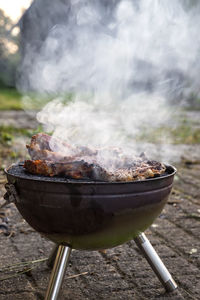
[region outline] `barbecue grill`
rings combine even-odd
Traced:
[[[133,238],[167,291],[173,291],[177,286],[169,273],[143,232],[150,226],[163,209],[171,190],[176,169],[172,166],[166,166],[166,172],[158,177],[139,181],[129,182],[102,182],[94,181],[76,180],[58,177],[48,177],[32,175],[25,171],[22,164],[12,166],[5,171],[8,181],[6,185],[7,192],[4,199],[14,202],[17,208],[25,220],[38,232],[55,243],[56,245],[49,259],[50,264],[56,255],[56,257],[45,300],[56,300],[58,297],[71,249],[86,250],[96,250],[110,248],[121,244]]]

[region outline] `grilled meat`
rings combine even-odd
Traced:
[[[30,145],[26,145],[27,148],[30,156],[33,160],[46,160],[58,162],[63,161],[61,162],[73,160],[74,156],[75,157],[86,155],[91,155],[95,154],[95,149],[94,151],[90,149],[87,147],[74,147],[62,141],[48,135],[44,133],[38,133],[31,138],[31,142]]]
[[[107,174],[104,169],[99,166],[100,165],[89,164],[83,160],[79,161],[69,162],[63,163],[50,161],[36,160],[26,160],[24,164],[24,166],[30,173],[34,174],[38,174],[46,176],[61,176],[69,178],[78,179],[86,179],[99,180],[99,179],[103,180],[107,180]]]
[[[135,168],[125,168],[112,171],[107,170],[103,168],[97,164],[89,164],[83,160],[63,163],[59,162],[48,161],[40,160],[26,160],[24,164],[25,169],[29,172],[35,174],[47,176],[59,176],[76,179],[86,179],[108,181],[108,182],[117,181],[126,181],[126,182],[138,180],[143,180],[147,178],[158,176],[165,172],[165,166],[157,162],[155,165],[149,166],[148,164],[144,163],[139,166]]]
[[[147,162],[142,162],[142,163],[130,168],[122,168],[109,173],[108,180],[109,181],[127,181],[125,182],[140,180],[145,180],[145,179],[159,176],[165,172],[166,168],[164,165],[158,162],[154,161],[149,161]]]
[[[30,145],[27,145],[28,150],[32,160],[26,160],[24,166],[27,171],[33,174],[48,176],[61,176],[76,179],[87,179],[107,181],[111,182],[114,181],[129,181],[142,180],[153,177],[159,176],[165,172],[166,167],[162,164],[156,161],[148,160],[143,152],[139,157],[126,156],[118,149],[105,149],[93,150],[86,147],[73,147],[63,142],[56,139],[53,140],[53,148],[58,151],[51,151],[51,137],[45,134],[41,133],[32,137]],[[64,150],[61,153],[60,149]]]

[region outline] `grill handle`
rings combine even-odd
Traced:
[[[4,196],[5,201],[6,199],[6,204],[15,203],[16,203],[20,202],[20,198],[17,191],[15,186],[14,184],[6,183],[5,186],[6,191],[7,191]]]

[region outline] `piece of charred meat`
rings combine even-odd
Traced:
[[[69,161],[76,157],[86,155],[91,155],[95,154],[95,149],[94,151],[90,149],[87,147],[74,147],[60,140],[50,136],[44,133],[39,133],[37,134],[32,136],[30,145],[27,144],[26,146],[28,150],[30,156],[32,160],[45,160],[58,162],[59,161]]]
[[[161,175],[165,172],[166,168],[165,165],[162,164],[156,161],[147,161],[136,165],[136,166],[128,168],[124,168],[118,169],[113,172],[109,172],[108,181],[127,181],[125,182],[140,180],[144,180],[148,178],[156,177]]]
[[[94,150],[87,147],[77,147],[73,146],[54,138],[52,138],[46,134],[40,133],[32,137],[30,145],[27,145],[28,150],[32,160],[26,160],[23,167],[29,172],[33,174],[48,176],[59,176],[76,179],[86,179],[106,181],[110,182],[143,180],[151,177],[159,176],[165,172],[166,168],[164,164],[152,160],[148,160],[144,153],[137,157],[124,155],[123,152],[118,149],[110,149],[106,148],[102,149]]]
[[[29,173],[47,176],[59,176],[76,179],[84,179],[101,180],[105,181],[108,180],[106,171],[98,165],[90,164],[89,164],[83,160],[65,163],[49,161],[37,160],[26,160],[24,164],[24,166],[29,172]]]

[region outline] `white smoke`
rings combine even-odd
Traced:
[[[170,98],[190,95],[191,91],[199,92],[198,74],[200,70],[199,57],[200,44],[197,7],[186,10],[184,5],[187,1],[148,0],[134,1],[123,0],[117,1],[113,11],[107,16],[98,1],[91,1],[71,0],[70,15],[64,24],[54,26],[49,32],[40,49],[36,51],[29,47],[25,54],[22,66],[22,74],[24,71],[20,85],[23,90],[28,89],[24,84],[23,78],[28,78],[29,88],[34,91],[41,93],[64,95],[67,91],[74,94],[73,100],[65,106],[61,96],[46,105],[37,117],[47,130],[53,130],[53,135],[75,144],[90,145],[116,145],[126,148],[130,146],[136,147],[136,138],[141,130],[163,126],[173,120],[172,112],[168,103]]]
[[[134,143],[134,138],[140,133],[142,129],[147,129],[151,122],[151,129],[165,124],[168,119],[168,115],[169,111],[166,109],[164,100],[155,96],[139,95],[133,95],[120,102],[116,102],[112,99],[109,99],[109,95],[104,95],[99,98],[95,98],[95,96],[87,101],[79,100],[77,99],[66,106],[62,104],[60,99],[56,99],[45,106],[43,110],[38,115],[38,121],[46,126],[47,131],[53,131],[55,136],[70,143],[91,146],[118,146],[123,147],[129,142]],[[150,103],[147,114],[146,107],[147,101]],[[141,104],[138,107],[138,98]]]

